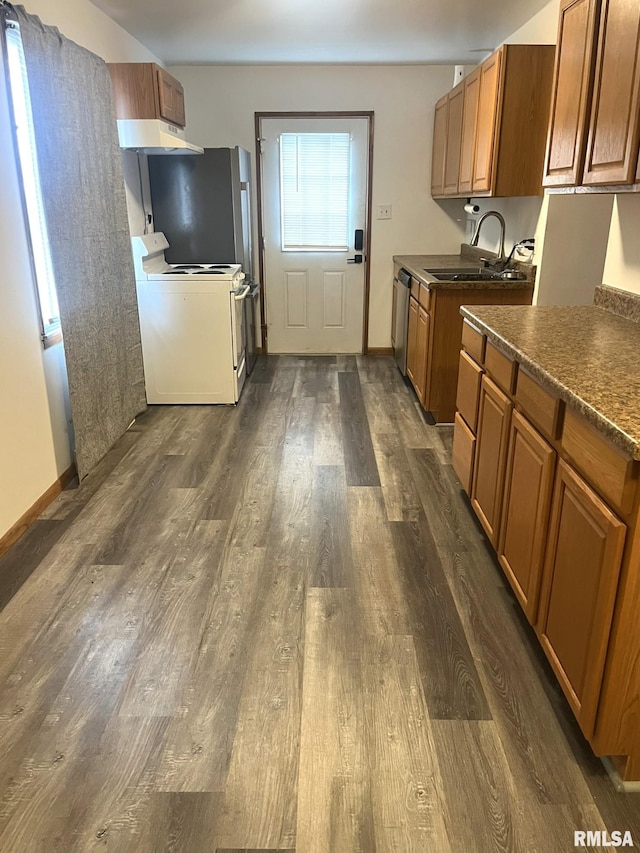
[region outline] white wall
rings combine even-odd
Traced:
[[[505,40],[505,43],[514,44],[556,44],[560,0],[550,0],[550,2],[525,24]]]
[[[0,537],[5,534],[71,464],[66,377],[63,348],[60,344],[43,351],[39,335],[39,322],[11,134],[4,76],[0,62],[0,148],[4,153],[0,160],[0,253],[3,259],[2,284],[0,288],[0,313],[3,331],[0,337],[0,394],[3,402],[0,418]],[[61,32],[109,61],[154,61],[154,56],[86,0],[27,0],[23,4],[28,12],[39,15],[44,23],[57,26]]]
[[[206,147],[242,145],[252,153],[255,169],[254,112],[289,111],[373,110],[375,114],[372,197],[373,203],[369,347],[390,347],[392,255],[408,253],[456,253],[464,236],[462,205],[460,201],[434,202],[430,195],[430,179],[433,112],[435,102],[453,83],[453,66],[183,66],[170,69],[185,87],[189,139]],[[379,204],[392,204],[392,220],[375,220],[375,207]]]
[[[640,194],[633,193],[621,194],[616,195],[613,201],[613,209],[603,276],[603,283],[635,293],[640,293]]]

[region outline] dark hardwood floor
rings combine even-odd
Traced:
[[[450,466],[451,429],[428,425],[390,358],[261,358],[237,407],[153,407],[139,420],[80,487],[67,489],[0,563],[0,852],[5,853],[70,853],[105,850],[111,853],[294,853],[493,853],[562,853],[574,849],[574,830],[630,830],[640,846],[640,794],[617,794],[583,739],[481,532]]]

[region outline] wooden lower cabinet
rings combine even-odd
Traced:
[[[452,464],[470,501],[492,544],[505,575],[536,634],[584,734],[596,755],[612,757],[623,781],[640,781],[640,634],[638,630],[640,604],[640,461],[627,454],[534,378],[521,363],[506,371],[509,349],[496,358],[483,334],[469,326],[462,334],[463,348],[453,438]],[[481,375],[477,431],[473,429],[475,385]]]
[[[553,496],[546,556],[543,575],[537,631],[541,643],[585,736],[589,739],[593,733],[617,591],[626,531],[626,526],[567,463],[560,459]]]
[[[477,439],[471,496],[471,503],[493,546],[497,545],[500,516],[511,412],[514,403],[485,375],[482,380],[479,409]]]
[[[520,413],[514,412],[512,418],[504,488],[502,515],[497,553],[502,568],[530,622],[535,623],[538,607],[539,594],[556,457],[555,451]]]
[[[407,347],[407,373],[413,385],[420,402],[424,404],[426,389],[430,318],[428,312],[411,296],[409,307],[409,313]]]

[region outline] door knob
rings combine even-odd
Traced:
[[[361,254],[356,254],[353,258],[349,258],[347,259],[347,263],[361,264],[363,263],[363,255]]]

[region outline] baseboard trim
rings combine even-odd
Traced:
[[[0,558],[21,538],[30,526],[72,480],[76,475],[76,468],[74,464],[65,471],[27,511],[0,539]]]
[[[375,348],[369,347],[366,355],[375,356],[392,356],[394,353],[393,348],[390,347],[386,348]]]

